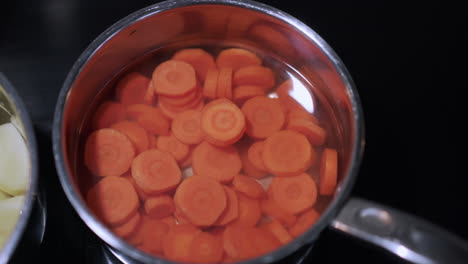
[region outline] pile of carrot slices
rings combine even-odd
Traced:
[[[262,59],[255,53],[245,49],[235,48],[224,49],[216,57],[202,49],[181,49],[170,59],[157,65],[150,77],[134,72],[128,73],[117,82],[114,99],[102,102],[91,119],[92,131],[86,139],[83,162],[90,173],[96,177],[95,185],[85,192],[88,208],[118,236],[146,253],[176,261],[199,263],[227,263],[257,257],[272,251],[300,236],[312,226],[321,215],[313,208],[320,195],[334,195],[338,173],[338,154],[335,149],[326,147],[327,133],[318,120],[289,95],[292,84],[291,80],[281,81],[272,69],[263,65]],[[312,177],[310,168],[317,168],[317,177]]]

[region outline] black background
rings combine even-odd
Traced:
[[[366,124],[366,148],[360,174],[353,190],[352,195],[383,203],[424,218],[468,240],[468,227],[467,198],[468,174],[460,167],[467,155],[460,151],[463,137],[461,126],[466,120],[466,106],[462,111],[459,90],[467,87],[460,55],[461,40],[466,38],[466,27],[462,27],[465,17],[458,13],[463,9],[446,1],[407,4],[390,1],[319,1],[273,0],[264,2],[295,16],[317,31],[335,50],[344,62],[353,77],[362,101]],[[0,20],[0,69],[15,86],[28,107],[38,135],[41,155],[40,175],[47,190],[49,223],[44,244],[41,249],[40,263],[64,259],[68,263],[86,263],[87,248],[92,247],[92,237],[69,205],[59,186],[51,154],[50,129],[55,101],[65,76],[73,63],[90,42],[109,26],[130,13],[156,2],[137,0],[126,1],[108,0],[102,1],[80,0],[19,0],[15,1],[2,1]],[[383,263],[399,263],[399,261],[374,248],[326,229],[317,244],[311,260],[317,263],[341,263],[348,261]]]

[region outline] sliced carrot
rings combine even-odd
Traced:
[[[316,210],[312,209],[309,210],[301,214],[297,219],[296,223],[289,229],[289,233],[294,237],[297,237],[301,235],[306,231],[319,219],[320,215]]]
[[[168,233],[170,229],[169,230],[169,225],[159,220],[149,218],[145,217],[142,224],[138,231],[142,237],[141,243],[138,247],[144,251],[151,254],[159,254],[163,252],[163,245],[165,241],[165,237]]]
[[[310,175],[305,173],[300,174],[300,175],[288,177],[274,177],[270,186],[272,193],[272,197],[273,199],[279,207],[288,212],[294,214],[300,213],[309,209],[315,204],[317,197],[317,187],[314,181]]]
[[[264,225],[264,229],[269,231],[270,232],[283,244],[287,244],[293,240],[293,238],[288,232],[284,226],[278,221],[274,219],[271,222]]]
[[[136,104],[127,106],[126,111],[127,119],[135,121],[149,132],[152,134],[161,135],[168,135],[170,126],[169,120],[165,117],[161,111],[157,108],[142,104]]]
[[[199,232],[194,238],[190,246],[190,254],[191,262],[196,263],[217,263],[221,261],[223,257],[224,251],[223,247],[222,240],[218,237],[206,232]]]
[[[129,138],[122,133],[114,129],[103,128],[90,134],[87,139],[85,147],[85,155],[84,153],[85,164],[92,173],[97,176],[120,176],[128,170],[135,155],[135,149]]]
[[[147,215],[153,218],[159,219],[162,218],[172,215],[175,210],[175,207],[172,198],[168,195],[163,195],[159,196],[154,196],[147,199],[144,203],[144,208]]]
[[[295,109],[301,109],[305,111],[304,107],[295,99],[292,95],[303,97],[305,96],[310,97],[311,97],[310,94],[302,92],[298,93],[293,91],[294,86],[293,85],[293,80],[289,79],[285,81],[276,89],[276,92],[280,101],[286,112],[288,112]],[[312,98],[307,99],[312,100]]]
[[[157,136],[148,134],[148,149],[153,149],[157,147]]]
[[[278,100],[273,98],[269,98],[265,96],[258,96],[250,99],[245,102],[241,109],[245,116],[247,125],[246,126],[246,133],[253,138],[257,138],[261,139],[266,138],[270,136],[274,133],[278,131],[283,127],[285,120],[285,115],[281,106]]]
[[[130,236],[135,232],[136,232],[137,228],[141,221],[142,215],[138,212],[137,212],[126,222],[121,225],[112,228],[112,231],[118,236],[122,238],[126,238]]]
[[[242,164],[242,172],[247,175],[254,178],[260,179],[266,177],[268,174],[268,172],[260,170],[254,166],[251,162],[248,157],[248,149],[241,150],[240,157]]]
[[[202,177],[210,178],[222,182],[230,182],[234,176],[238,174],[241,169],[242,164],[237,150],[232,146],[225,147],[223,148],[214,146],[207,142],[201,142],[193,151],[193,157],[192,164],[194,172]]]
[[[249,231],[249,235],[252,239],[253,245],[257,252],[256,256],[258,256],[269,253],[280,247],[281,245],[280,241],[272,234],[271,233],[266,231],[259,228],[251,228]]]
[[[266,215],[281,222],[281,223],[287,227],[289,227],[293,226],[296,222],[297,218],[295,215],[288,212],[284,210],[276,204],[276,203],[271,196],[269,198],[262,200],[260,204],[262,212]]]
[[[258,200],[250,198],[241,193],[237,193],[237,195],[239,206],[239,214],[238,218],[231,223],[231,225],[238,225],[248,227],[252,227],[256,225],[260,219],[261,213],[260,204]]]
[[[189,149],[189,153],[186,157],[186,158],[180,161],[179,160],[179,165],[182,169],[185,168],[192,166],[193,154],[193,149]]]
[[[105,177],[90,189],[87,194],[87,203],[90,208],[96,215],[100,219],[106,223],[114,226],[123,224],[131,218],[136,212],[139,205],[138,197],[132,184],[127,179],[119,177]]]
[[[172,216],[168,216],[160,219],[159,220],[165,223],[170,227],[175,226],[173,225],[177,225],[177,221],[175,217],[171,215]]]
[[[103,103],[99,106],[94,114],[92,121],[92,125],[93,129],[109,128],[112,124],[125,119],[125,108],[121,103],[107,101]]]
[[[174,136],[182,142],[191,145],[200,143],[203,139],[203,133],[201,129],[201,112],[193,110],[187,110],[175,116],[171,125],[171,129]]]
[[[221,226],[225,225],[229,223],[238,217],[239,212],[239,208],[237,196],[236,192],[232,190],[228,187],[227,186],[223,186],[225,193],[226,193],[227,201],[226,209],[224,211],[217,220],[215,224],[216,225],[221,225]]]
[[[185,62],[176,60],[168,60],[158,65],[155,69],[152,75],[153,86],[156,93],[169,96],[182,96],[192,91],[196,88],[197,84],[196,76],[194,68],[189,64]]]
[[[159,103],[159,107],[164,115],[168,118],[170,119],[174,119],[178,114],[188,110],[192,110],[201,111],[204,106],[204,101],[202,96],[199,92],[199,97],[193,101],[186,105],[179,107],[173,107],[175,106],[168,105],[161,101]]]
[[[203,91],[203,95],[208,98],[213,99],[217,97],[217,86],[218,82],[219,70],[216,68],[210,68],[207,72],[206,78],[204,82]]]
[[[299,174],[305,171],[308,167],[312,165],[316,158],[316,153],[305,136],[297,132],[288,130],[283,130],[276,133],[269,137],[265,141],[264,148],[262,154],[265,167],[274,174],[278,176],[290,176]]]
[[[326,137],[326,133],[325,129],[322,128],[312,121],[307,120],[298,118],[300,119],[295,119],[289,120],[287,128],[291,130],[297,131],[305,135],[306,135],[310,142],[314,145],[322,145],[325,143]]]
[[[231,49],[226,49],[220,52],[216,59],[216,63],[219,68],[224,67],[230,67],[235,71],[240,68],[248,66],[257,65],[261,65],[262,61],[256,54],[250,51],[244,49],[236,48],[229,48]]]
[[[162,151],[166,152],[172,155],[176,160],[176,161],[180,161],[186,158],[189,153],[189,147],[185,144],[179,141],[175,136],[171,135],[169,136],[162,136],[158,137],[157,142],[157,148]]]
[[[197,48],[190,48],[188,49],[183,49],[175,53],[172,59],[186,62],[192,65],[196,72],[197,76],[201,81],[205,80],[207,73],[210,68],[216,67],[216,65],[213,56],[204,50]]]
[[[337,182],[338,166],[338,157],[336,149],[327,148],[323,151],[322,155],[320,169],[319,193],[322,195],[330,195],[334,193],[336,186]]]
[[[142,104],[146,103],[145,97],[147,92],[149,83],[150,83],[150,79],[138,72],[133,72],[126,75],[121,79],[119,81],[116,86],[116,96],[118,101],[125,105],[136,104]]]
[[[191,223],[197,226],[208,226],[213,224],[223,212],[226,207],[227,201],[226,195],[221,184],[211,178],[198,176],[193,176],[184,180],[177,189],[174,196],[174,201],[177,207],[181,209],[185,216],[189,219]]]
[[[254,199],[258,199],[263,197],[265,196],[265,192],[262,187],[257,181],[250,177],[245,176],[245,175],[240,174],[235,176],[232,182],[233,188],[237,191],[249,197]]]
[[[217,98],[223,98],[232,99],[232,84],[233,72],[232,68],[228,67],[223,67],[219,69],[219,72],[217,86]]]
[[[149,141],[147,131],[138,124],[139,123],[128,121],[123,121],[115,123],[110,128],[115,129],[126,135],[134,145],[137,151],[137,153],[139,153],[148,149],[149,145]]]
[[[254,143],[249,147],[248,152],[248,158],[253,165],[257,168],[262,171],[267,171],[267,169],[264,164],[262,154],[264,146],[264,141],[259,141]]]
[[[241,138],[246,128],[246,124],[244,115],[240,109],[234,104],[228,100],[224,99],[220,99],[213,101],[206,105],[202,112],[201,125],[202,130],[206,136],[207,140],[214,144],[221,146],[225,146],[233,144]]]
[[[152,83],[151,79],[150,81],[147,88],[146,92],[143,99],[143,103],[149,105],[153,105],[155,98],[155,92]]]
[[[177,222],[177,224],[191,224],[190,220],[186,217],[182,211],[176,206],[175,209],[174,216]]]
[[[192,243],[194,239],[201,231],[192,225],[190,224],[182,224],[171,227],[165,238],[163,245],[163,251],[165,256],[169,259],[174,261],[187,262],[191,262],[191,254],[190,250]]]
[[[233,76],[232,81],[235,86],[248,85],[255,85],[260,87],[267,91],[275,86],[275,77],[273,72],[270,68],[262,66],[250,66],[244,67],[236,70]]]
[[[162,95],[158,96],[159,102],[168,105],[176,107],[181,107],[191,103],[200,97],[201,92],[199,88],[195,89],[191,92],[186,95],[178,97],[172,97],[164,96]]]
[[[255,85],[240,85],[242,86],[238,86],[233,89],[233,100],[238,104],[243,104],[246,100],[256,96],[261,96],[265,95],[265,92],[263,88],[259,86]]]
[[[252,227],[248,227],[237,225],[231,225],[233,224],[227,226],[223,234],[223,246],[225,251],[228,256],[235,260],[244,260],[256,256],[257,252],[253,246],[252,239],[248,231]]]
[[[159,194],[170,190],[176,187],[179,183],[182,177],[181,172],[175,159],[169,154],[156,149],[152,149],[141,153],[135,158],[132,164],[132,174],[138,187],[148,194]]]
[[[310,121],[316,124],[319,124],[319,122],[317,118],[312,114],[308,112],[301,106],[302,107],[294,108],[290,109],[287,115],[287,119],[289,123],[290,120],[301,119],[309,121]]]

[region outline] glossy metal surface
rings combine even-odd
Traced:
[[[93,108],[93,103],[103,95],[102,87],[125,67],[151,52],[168,47],[195,46],[213,42],[247,47],[252,49],[274,54],[278,60],[285,61],[307,80],[311,82],[329,104],[338,126],[337,134],[340,139],[340,161],[341,167],[338,191],[318,222],[308,231],[287,245],[269,254],[244,263],[270,263],[281,259],[305,245],[314,241],[320,233],[332,220],[347,198],[357,173],[362,154],[364,125],[359,100],[350,77],[344,65],[329,46],[311,29],[291,16],[271,7],[251,1],[219,0],[192,1],[182,0],[163,2],[138,11],[119,21],[98,37],[80,56],[70,71],[63,85],[56,107],[53,129],[53,139],[54,157],[63,189],[77,212],[84,221],[125,263],[166,263],[169,262],[140,252],[117,237],[89,211],[78,187],[79,183],[76,172],[77,142],[83,132],[83,121]]]
[[[30,168],[30,184],[26,196],[25,202],[22,209],[17,223],[15,229],[4,247],[0,252],[0,263],[5,263],[11,259],[23,236],[24,237],[33,208],[38,199],[38,166],[37,147],[34,133],[32,123],[26,110],[25,106],[9,81],[0,72],[0,107],[1,107],[0,111],[5,111],[9,113],[12,120],[20,131],[25,139],[29,150]],[[39,212],[38,216],[41,223],[45,223],[43,211],[42,207],[37,209]],[[42,240],[43,231],[45,227],[42,225],[40,232],[40,240]],[[30,232],[34,232],[40,230],[36,228],[35,230],[27,230]]]

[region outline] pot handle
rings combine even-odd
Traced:
[[[332,222],[331,227],[334,229],[379,246],[400,257],[408,261],[420,264],[448,263],[455,264],[468,262],[468,245],[466,242],[452,234],[426,221],[412,215],[404,213],[395,209],[362,199],[358,198],[351,198]]]

